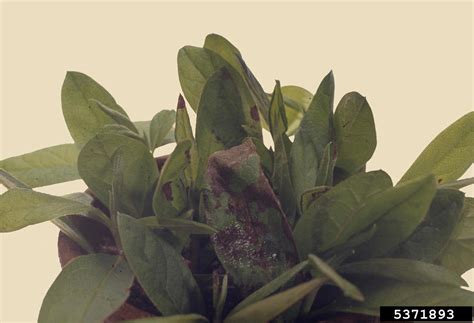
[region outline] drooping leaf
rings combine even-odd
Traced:
[[[352,262],[338,268],[338,272],[347,275],[362,275],[372,277],[383,277],[405,282],[431,284],[443,284],[457,287],[466,285],[466,282],[458,275],[443,267],[419,261],[399,258],[378,258],[357,262]]]
[[[464,193],[457,190],[445,189],[438,189],[436,194],[432,202],[428,213],[426,217],[409,238],[401,244],[393,254],[393,256],[431,262],[438,258],[448,244],[454,229],[459,221],[464,200]]]
[[[474,256],[473,258],[474,250],[474,198],[468,198],[464,199],[464,206],[459,220],[449,241],[447,246],[443,250],[437,262],[459,274],[461,274],[474,267]]]
[[[237,312],[228,316],[223,323],[258,322],[268,322],[286,311],[303,298],[314,290],[320,287],[326,280],[326,278],[317,278],[304,283],[249,305],[243,308]]]
[[[372,238],[364,244],[357,248],[355,256],[359,259],[382,256],[394,250],[399,244],[407,239],[415,230],[425,217],[436,192],[436,183],[433,175],[428,175],[403,183],[372,196],[358,216],[362,222],[374,223],[372,220],[376,220],[377,230]]]
[[[313,98],[313,96],[310,92],[303,88],[298,86],[291,86],[283,86],[281,89],[285,105],[286,117],[288,121],[288,128],[286,132],[288,136],[294,135],[300,125],[301,121],[311,102]]]
[[[430,173],[435,175],[438,183],[443,183],[452,181],[458,179],[471,166],[474,161],[474,112],[470,112],[456,121],[436,136],[415,161],[403,176],[400,183]]]
[[[197,183],[198,187],[201,185],[202,175],[206,168],[208,158],[213,153],[219,150],[229,148],[239,144],[248,135],[242,127],[245,122],[244,110],[242,106],[242,100],[235,82],[231,76],[227,69],[223,68],[210,77],[203,91],[196,123],[196,141],[199,158],[199,162]]]
[[[18,230],[27,226],[51,220],[68,215],[83,215],[93,217],[95,216],[88,213],[101,213],[101,211],[85,204],[81,203],[62,197],[54,196],[24,188],[14,188],[9,190],[0,196],[0,232],[8,232]],[[95,215],[100,217],[102,215]]]
[[[231,311],[230,315],[231,315],[248,306],[259,301],[276,292],[290,282],[302,271],[308,266],[308,261],[305,260],[289,269],[273,280],[257,290],[248,296],[242,301]]]
[[[190,155],[189,155],[192,143],[189,140],[179,141],[172,153],[166,161],[162,169],[155,191],[153,199],[153,208],[157,217],[174,217],[186,209],[187,202],[186,194],[177,182],[185,169],[189,164],[190,160]]]
[[[380,306],[471,306],[474,302],[474,293],[457,287],[452,287],[441,284],[417,284],[410,282],[403,282],[387,279],[376,279],[372,277],[360,281],[358,285],[366,299],[364,303],[357,303],[348,299],[339,299],[336,303],[331,306],[331,310],[336,311],[358,313],[376,316],[379,316]]]
[[[103,103],[98,100],[94,99],[88,99],[94,103],[96,103],[98,108],[116,122],[116,124],[121,125],[127,128],[131,131],[136,133],[140,133],[136,127],[132,121],[130,120],[128,116],[120,112],[109,107]]]
[[[202,195],[200,213],[204,215],[210,225],[216,228],[219,232],[211,236],[215,251],[223,266],[237,284],[251,289],[260,287],[273,279],[291,267],[296,261],[296,252],[291,231],[285,216],[282,211],[279,202],[261,168],[259,157],[251,141],[247,140],[242,144],[227,150],[216,152],[210,157],[205,179],[205,189]]]
[[[202,313],[204,308],[202,296],[198,286],[190,270],[184,262],[182,257],[171,245],[158,235],[154,233],[143,224],[133,218],[119,213],[118,220],[118,227],[123,250],[131,268],[148,297],[163,315],[169,315],[193,313]]]
[[[67,72],[62,88],[61,97],[63,114],[70,133],[76,144],[82,146],[90,139],[106,124],[116,124],[115,120],[98,108],[97,104],[89,99],[98,100],[109,108],[118,112],[126,116],[126,112],[119,106],[110,94],[103,87],[88,76],[82,73],[76,72]]]
[[[366,227],[369,223],[365,224],[360,221],[358,213],[365,203],[366,199],[383,190],[392,186],[391,181],[389,176],[383,171],[375,171],[371,172],[357,174],[338,184],[326,193],[322,195],[309,206],[297,223],[294,232],[297,245],[301,256],[305,256],[311,253],[317,254],[343,243]]]
[[[151,121],[149,126],[150,128],[150,147],[152,151],[161,146],[165,138],[172,128],[175,122],[176,116],[176,112],[172,110],[162,110],[155,115]]]
[[[133,282],[133,275],[126,262],[122,257],[103,254],[91,254],[77,258],[67,265],[56,279],[48,291],[43,302],[38,319],[38,323],[55,323],[59,322],[70,323],[82,322],[89,323],[102,322],[125,302],[129,295],[129,290]]]
[[[331,71],[322,81],[316,92],[295,136],[290,157],[290,168],[296,199],[299,200],[303,192],[314,187],[316,183],[316,178],[319,164],[322,159],[323,153],[326,145],[334,139],[333,116],[334,79]]]
[[[342,290],[345,296],[349,297],[355,300],[362,301],[364,300],[364,296],[357,287],[342,277],[332,268],[320,258],[312,254],[308,255],[309,263],[313,266],[316,271],[315,277],[321,277],[321,275],[326,277]]]
[[[132,320],[122,321],[122,323],[207,323],[209,322],[206,317],[202,316],[198,314],[188,314],[186,315],[178,315],[158,317],[154,317],[139,319]]]
[[[134,216],[139,217],[152,214],[152,198],[154,186],[158,177],[158,172],[154,158],[143,142],[126,136],[107,133],[99,133],[84,146],[79,155],[78,162],[79,173],[88,186],[105,206],[109,204],[109,191],[111,193],[113,177],[113,160],[116,153],[120,150],[122,157],[122,169],[121,174],[123,181],[123,185],[122,189],[123,195],[117,198],[117,205],[118,211],[125,212]]]
[[[336,165],[350,174],[355,172],[365,165],[367,161],[371,158],[375,150],[376,144],[376,134],[374,121],[371,109],[365,97],[356,92],[350,92],[343,96],[336,109],[334,116],[334,124],[338,157]]]
[[[279,198],[284,212],[287,217],[291,225],[296,221],[297,202],[296,197],[294,194],[293,187],[290,175],[289,163],[290,153],[288,145],[289,140],[286,134],[287,128],[287,122],[280,85],[277,80],[270,105],[269,123],[270,129],[274,144],[273,172],[271,176],[271,180],[272,186]]]
[[[172,230],[193,234],[211,235],[217,232],[217,230],[210,226],[206,224],[200,222],[179,218],[170,218],[166,217],[160,218],[155,216],[151,216],[140,219],[140,222],[152,228],[166,228]]]
[[[73,144],[63,144],[42,149],[29,153],[5,159],[0,162],[0,168],[4,169],[29,186],[33,188],[75,180],[79,178],[77,167],[77,158],[80,150]]]

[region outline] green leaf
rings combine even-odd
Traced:
[[[313,188],[306,191],[301,195],[300,206],[301,212],[304,214],[310,206],[312,204],[321,196],[332,188],[328,186],[319,186]]]
[[[186,194],[176,182],[180,180],[180,176],[188,165],[190,161],[190,157],[189,153],[191,148],[191,142],[188,140],[179,142],[172,153],[166,161],[162,169],[155,191],[153,199],[153,208],[157,217],[175,217],[185,210],[187,203]]]
[[[294,223],[296,219],[297,202],[295,198],[293,187],[290,176],[289,162],[290,152],[288,146],[289,140],[286,134],[287,127],[287,123],[281,90],[279,81],[277,80],[270,104],[270,111],[269,118],[270,130],[274,144],[274,153],[273,172],[271,178],[272,187],[279,197],[284,212],[287,217],[290,224]]]
[[[138,130],[140,135],[145,142],[147,147],[150,147],[150,128],[151,120],[149,121],[140,121],[134,122],[134,124]],[[173,126],[161,142],[161,146],[171,143],[175,143],[175,130]]]
[[[319,288],[327,280],[324,278],[317,278],[289,289],[254,303],[229,316],[225,319],[224,323],[257,322],[268,322],[286,311],[303,298],[314,290]]]
[[[150,147],[152,151],[161,146],[168,133],[170,132],[175,122],[176,116],[176,112],[173,110],[162,110],[155,115],[152,120],[150,124]]]
[[[348,281],[342,277],[332,268],[320,258],[312,254],[308,255],[309,263],[313,266],[317,273],[315,277],[325,276],[343,291],[344,295],[358,301],[363,301],[364,297],[358,288]]]
[[[67,215],[83,215],[88,216],[89,213],[101,213],[99,210],[87,205],[65,198],[50,195],[33,191],[25,188],[14,188],[9,190],[0,196],[0,232],[8,232],[18,230],[27,226],[55,219]]]
[[[452,181],[457,179],[464,174],[474,161],[474,112],[470,112],[456,121],[438,135],[435,138],[423,151],[403,176],[400,182],[402,182],[430,173],[435,175],[438,183],[443,183]]]
[[[291,86],[283,86],[281,89],[284,101],[285,107],[286,117],[288,121],[288,128],[286,132],[288,136],[294,135],[300,125],[301,121],[311,102],[313,98],[313,94],[301,87],[295,86],[289,85]]]
[[[470,177],[472,178],[467,178],[459,180],[448,182],[444,183],[439,186],[441,188],[460,189],[474,184],[474,177]]]
[[[169,218],[165,217],[161,218],[153,216],[140,219],[140,222],[150,227],[155,228],[166,228],[172,230],[183,232],[191,234],[202,235],[210,235],[218,232],[216,229],[206,224],[195,221],[185,219],[177,218]]]
[[[5,159],[0,162],[0,168],[2,168],[32,188],[54,184],[79,179],[79,175],[77,169],[77,160],[79,149],[73,144],[65,144],[37,150],[33,152]]]
[[[204,317],[200,315],[196,314],[188,314],[186,315],[178,315],[159,317],[154,317],[139,319],[132,320],[122,321],[122,323],[208,323],[209,321]]]
[[[319,162],[321,161],[326,145],[333,140],[333,109],[334,87],[334,79],[331,71],[322,81],[305,115],[302,120],[299,128],[295,135],[295,139],[293,143],[290,158],[290,169],[296,197],[298,201],[302,193],[315,186]]]
[[[474,303],[474,293],[457,287],[430,283],[428,284],[416,284],[409,282],[403,282],[386,279],[382,280],[371,277],[360,281],[359,286],[366,299],[364,303],[357,303],[348,299],[338,299],[335,304],[331,306],[331,310],[364,314],[378,316],[379,314],[380,306],[472,306]]]
[[[336,109],[334,116],[334,121],[336,141],[338,156],[336,166],[351,174],[361,169],[372,156],[375,150],[376,144],[376,133],[374,121],[371,109],[365,97],[356,92],[350,92],[343,96]]]
[[[118,105],[110,94],[99,84],[87,75],[77,72],[68,72],[64,81],[61,94],[62,108],[65,120],[72,137],[79,146],[83,145],[96,134],[105,124],[116,124],[115,120],[105,113],[90,99],[94,99],[99,101],[111,109],[116,111],[126,116],[126,112]]]
[[[130,270],[125,260],[121,257],[103,254],[91,254],[93,255],[80,256],[67,265],[53,283],[46,295],[41,308],[38,320],[39,323],[74,322],[93,323],[103,322],[107,317],[118,309],[127,299],[129,295],[129,290],[133,282],[133,274]]]
[[[385,255],[395,249],[399,244],[407,239],[415,230],[425,217],[436,192],[436,182],[433,175],[427,175],[398,185],[373,196],[358,216],[364,223],[371,223],[376,219],[377,230],[372,238],[356,250],[356,257],[360,259],[381,256]]]
[[[294,232],[296,241],[300,255],[304,257],[310,253],[318,254],[331,248],[340,245],[345,242],[355,234],[366,228],[372,222],[367,222],[360,218],[359,212],[364,206],[367,199],[379,192],[391,187],[391,181],[389,176],[383,171],[375,171],[366,173],[360,173],[350,177],[316,199],[306,210],[297,223]]]
[[[216,290],[216,296],[215,303],[213,300],[214,313],[214,317],[213,322],[221,322],[222,320],[222,316],[225,304],[227,298],[228,288],[228,276],[227,274],[223,276],[222,282],[220,287],[220,291]]]
[[[380,277],[389,278],[404,282],[435,284],[442,284],[459,287],[467,285],[465,281],[458,275],[443,267],[419,261],[399,258],[380,258],[376,259],[371,259],[364,261],[349,263],[338,268],[339,273],[347,275],[363,275],[371,277],[375,276]]]
[[[438,189],[436,194],[432,202],[428,213],[426,217],[409,238],[402,243],[392,255],[397,257],[414,259],[428,262],[432,262],[439,257],[441,253],[447,245],[453,233],[455,227],[459,221],[464,200],[464,193],[457,190],[445,189]]]
[[[259,110],[264,119],[268,124],[268,114],[270,103],[262,87],[244,61],[238,49],[222,36],[215,34],[208,34],[205,40],[204,48],[208,49],[216,53],[226,60],[241,76],[253,99],[256,104],[256,108],[254,112],[256,114],[255,118],[257,118],[258,112]]]
[[[114,156],[120,151],[122,158],[122,164],[123,168],[121,175],[123,180],[122,195],[117,198],[117,205],[118,211],[125,212],[134,216],[139,217],[152,214],[152,196],[155,184],[158,177],[158,172],[154,158],[146,146],[140,141],[126,136],[107,133],[99,133],[84,146],[79,155],[78,162],[79,173],[88,186],[104,205],[109,205],[109,193],[112,189],[113,173],[113,164]]]
[[[197,284],[191,272],[185,263],[182,257],[171,245],[158,235],[154,233],[143,224],[133,218],[119,213],[118,222],[118,226],[120,237],[125,255],[142,288],[153,303],[163,315],[168,315],[192,313],[202,313],[204,309],[204,305],[201,293]]]
[[[443,249],[438,261],[441,265],[450,269],[459,274],[461,274],[474,267],[474,257],[472,256],[474,253],[474,198],[469,198],[464,199],[464,206],[460,218],[460,220],[457,224],[447,246]]]
[[[242,127],[245,122],[244,110],[242,105],[242,101],[236,84],[227,69],[223,68],[210,77],[203,91],[196,123],[196,140],[199,159],[197,186],[201,186],[202,176],[206,168],[208,158],[213,153],[219,150],[229,148],[239,144],[248,135]]]
[[[242,144],[227,150],[216,152],[210,157],[205,178],[205,188],[202,193],[200,214],[204,216],[209,224],[220,231],[211,237],[216,254],[224,267],[234,280],[237,285],[242,285],[248,288],[257,288],[272,280],[295,264],[297,258],[290,227],[280,207],[279,202],[261,168],[260,160],[255,147],[249,139]]]
[[[308,266],[308,261],[303,261],[290,269],[286,271],[276,278],[271,281],[248,296],[242,301],[231,311],[230,315],[231,315],[248,306],[259,301],[276,292],[281,288],[292,281],[296,276]]]
[[[136,127],[132,121],[130,120],[128,116],[120,112],[113,109],[112,109],[98,100],[94,99],[89,99],[91,102],[96,103],[98,108],[116,122],[116,124],[121,125],[127,128],[131,131],[136,133],[140,133]]]
[[[336,151],[336,146],[331,142],[327,144],[323,153],[322,159],[319,165],[316,178],[316,186],[333,186],[333,174],[337,156]]]

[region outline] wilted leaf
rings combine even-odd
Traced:
[[[354,173],[364,166],[374,153],[376,145],[376,133],[374,121],[371,109],[365,97],[356,92],[350,92],[343,96],[336,109],[334,116],[334,122],[338,157],[335,165],[349,173]]]
[[[115,120],[98,108],[97,104],[89,99],[98,100],[109,108],[118,112],[126,116],[126,112],[118,105],[110,94],[103,87],[88,76],[82,73],[76,72],[68,72],[64,81],[61,94],[62,108],[65,120],[72,137],[77,145],[82,146],[90,139],[106,124],[116,124]]]
[[[325,278],[317,278],[294,287],[252,304],[229,316],[225,319],[224,323],[257,322],[268,322],[283,313],[314,290],[320,287],[326,280]]]
[[[30,189],[20,188],[15,188],[9,190],[0,196],[0,232],[8,232],[17,230],[27,226],[51,220],[68,215],[82,215],[89,216],[89,213],[100,213],[100,211],[88,205],[71,200],[66,198],[54,196],[42,193],[36,192]]]
[[[67,265],[56,279],[48,291],[42,305],[38,320],[39,323],[55,323],[59,322],[70,323],[101,323],[124,303],[129,295],[129,290],[133,282],[133,274],[130,270],[125,260],[121,257],[103,254],[94,254],[78,257]]]
[[[88,186],[105,206],[109,204],[109,193],[112,189],[113,173],[113,160],[116,153],[120,150],[122,157],[122,169],[121,174],[123,181],[122,189],[123,195],[117,198],[117,207],[119,211],[138,217],[144,216],[152,214],[152,197],[154,186],[158,177],[158,172],[154,158],[146,146],[142,142],[126,136],[107,133],[99,133],[84,146],[80,153],[78,160],[79,173]]]
[[[310,253],[319,253],[341,244],[348,240],[352,236],[367,227],[370,223],[365,222],[359,218],[359,212],[364,206],[367,199],[377,193],[392,186],[391,181],[389,176],[384,171],[373,171],[373,172],[357,174],[340,183],[327,192],[322,195],[309,206],[297,223],[294,231],[297,244],[301,256],[306,256]]]
[[[0,162],[0,169],[1,167],[32,188],[65,182],[75,180],[79,178],[77,167],[77,158],[80,150],[73,144],[64,144],[38,150],[33,152],[5,159]]]
[[[474,161],[474,112],[470,112],[456,121],[436,136],[415,161],[403,176],[400,182],[402,182],[430,173],[435,175],[438,183],[444,183],[458,179],[471,165]]]
[[[403,183],[372,196],[358,216],[362,222],[367,222],[372,223],[376,219],[377,230],[372,238],[356,250],[356,257],[360,259],[381,256],[385,255],[396,248],[399,244],[407,239],[415,230],[425,217],[428,211],[432,200],[436,192],[436,183],[433,175],[428,175]]]
[[[118,221],[118,225],[120,237],[125,255],[130,265],[140,284],[150,299],[153,303],[163,315],[168,315],[192,313],[202,313],[204,305],[200,290],[191,272],[185,263],[181,255],[168,243],[137,220],[125,215],[119,214]]]
[[[257,288],[272,280],[292,266],[296,261],[297,256],[289,226],[285,216],[273,191],[260,166],[260,160],[255,148],[248,139],[243,144],[233,148],[215,153],[210,157],[205,179],[206,186],[201,199],[201,214],[205,215],[208,223],[220,231],[211,237],[215,251],[221,262],[226,270],[238,284],[248,288]]]
[[[180,180],[180,175],[182,175],[185,168],[189,165],[190,157],[191,142],[188,140],[179,142],[172,153],[166,161],[162,169],[155,191],[153,201],[153,208],[157,216],[162,217],[174,217],[186,209],[187,199],[186,193],[180,185],[176,182]]]
[[[155,115],[151,121],[150,125],[150,147],[152,152],[157,148],[164,144],[163,142],[167,135],[171,130],[175,122],[176,116],[176,112],[172,110],[162,110]]]
[[[320,258],[312,254],[308,255],[309,263],[313,266],[316,271],[315,277],[321,277],[321,275],[328,278],[331,281],[343,291],[344,295],[358,301],[363,301],[364,297],[357,287],[342,277],[332,268]]]
[[[399,246],[392,256],[414,259],[428,262],[432,262],[438,258],[448,244],[454,229],[459,221],[464,200],[464,193],[457,190],[445,189],[438,189],[438,190],[431,204],[429,212],[423,221],[416,229],[410,237]]]
[[[380,277],[389,278],[404,282],[434,284],[444,284],[458,287],[466,285],[466,282],[458,275],[443,267],[419,261],[399,258],[376,258],[358,262],[352,262],[338,268],[338,272],[347,275],[364,275],[370,277]]]
[[[461,274],[474,267],[474,198],[465,198],[464,205],[460,218],[460,220],[457,224],[447,246],[445,247],[437,261],[442,265],[454,271],[459,274]]]

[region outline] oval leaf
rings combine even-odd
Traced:
[[[86,323],[102,322],[125,302],[129,295],[129,290],[133,282],[133,275],[124,259],[120,257],[103,254],[91,254],[93,255],[80,256],[67,265],[56,279],[48,291],[43,302],[38,319],[39,323],[75,322]]]
[[[150,128],[149,132],[150,136],[150,147],[152,151],[161,146],[165,138],[172,128],[175,122],[176,116],[176,112],[172,110],[162,110],[155,115],[151,121],[149,126]]]

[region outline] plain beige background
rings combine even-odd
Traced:
[[[472,108],[473,11],[471,2],[376,3],[372,2],[332,3],[175,3],[37,3],[2,2],[2,44],[1,159],[44,147],[71,141],[62,118],[60,103],[60,89],[66,70],[75,70],[87,73],[108,89],[134,120],[149,120],[160,109],[174,107],[180,90],[177,76],[176,55],[179,48],[185,44],[202,45],[205,35],[212,32],[223,34],[240,48],[247,62],[266,90],[271,91],[276,78],[284,85],[293,84],[302,86],[313,92],[324,75],[332,68],[336,81],[336,101],[347,91],[357,90],[367,97],[375,116],[378,135],[378,148],[367,168],[387,170],[396,181],[433,137],[452,122]],[[57,230],[52,224],[46,223],[1,236],[1,281],[0,322],[35,322],[43,297],[59,271],[56,249]],[[45,192],[60,194],[84,189],[79,181],[40,189]],[[468,279],[474,285],[472,273]]]

